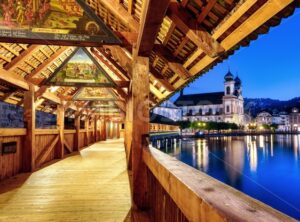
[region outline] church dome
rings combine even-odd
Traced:
[[[233,75],[229,70],[228,72],[224,77],[225,81],[232,81],[234,76]]]
[[[235,85],[240,86],[241,84],[241,80],[238,76],[233,80],[235,81]]]

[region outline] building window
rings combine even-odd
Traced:
[[[230,86],[227,86],[226,89],[226,94],[229,95],[230,95]]]
[[[202,109],[200,107],[199,111],[199,115],[202,115]]]
[[[230,111],[230,106],[228,104],[226,107],[226,112],[229,113]]]

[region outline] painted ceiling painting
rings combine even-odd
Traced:
[[[77,48],[63,64],[51,75],[49,79],[45,80],[45,84],[49,85],[64,86],[76,86],[80,87],[82,86],[103,87],[113,87],[116,85],[113,81],[105,71],[99,64],[92,56],[87,49],[83,48]]]
[[[100,113],[107,114],[113,114],[120,113],[120,109],[116,108],[98,108],[97,107],[96,112],[102,114]]]
[[[0,39],[9,39],[12,41],[25,43],[54,44],[67,41],[69,45],[98,46],[102,44],[120,44],[120,40],[115,35],[83,0],[0,0]]]
[[[89,107],[94,108],[117,108],[116,104],[112,101],[104,100],[100,100],[98,101],[91,101],[89,105]]]
[[[94,101],[98,100],[105,101],[113,101],[117,100],[117,98],[113,92],[110,89],[106,88],[97,88],[89,87],[85,87],[78,91],[78,93],[74,96],[73,100],[90,100]]]

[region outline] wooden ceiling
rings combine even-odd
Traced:
[[[105,69],[118,86],[114,91],[118,95],[120,103],[125,102],[131,78],[131,71],[132,58],[137,55],[150,57],[150,94],[151,106],[155,106],[169,97],[193,80],[207,71],[219,62],[225,59],[241,46],[246,46],[260,35],[267,33],[270,27],[278,25],[282,18],[292,15],[296,7],[300,6],[300,1],[286,0],[164,0],[157,1],[142,0],[86,0],[86,2],[104,22],[122,40],[123,44],[119,46],[114,45],[89,48],[90,52]],[[44,79],[49,77],[75,49],[75,47],[59,45],[40,45],[0,42],[0,99],[6,102],[19,105],[23,105],[23,93],[32,83],[36,88],[36,97],[38,101],[38,109],[48,112],[54,112],[56,103],[67,103],[68,107],[75,110],[84,107],[84,102],[77,101],[71,102],[72,97],[80,89],[73,87],[48,87],[41,85]]]

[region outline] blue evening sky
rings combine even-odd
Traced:
[[[184,89],[184,93],[188,94],[208,92],[223,91],[223,77],[227,72],[229,66],[233,74],[238,74],[242,81],[243,85],[243,96],[249,98],[268,98],[286,100],[300,96],[300,12],[298,8],[293,15],[286,19],[283,19],[280,25],[270,29],[269,33],[262,35],[256,40],[252,41],[248,47],[242,47],[226,60],[216,66],[206,74],[200,77]],[[173,97],[177,98],[177,94]]]

